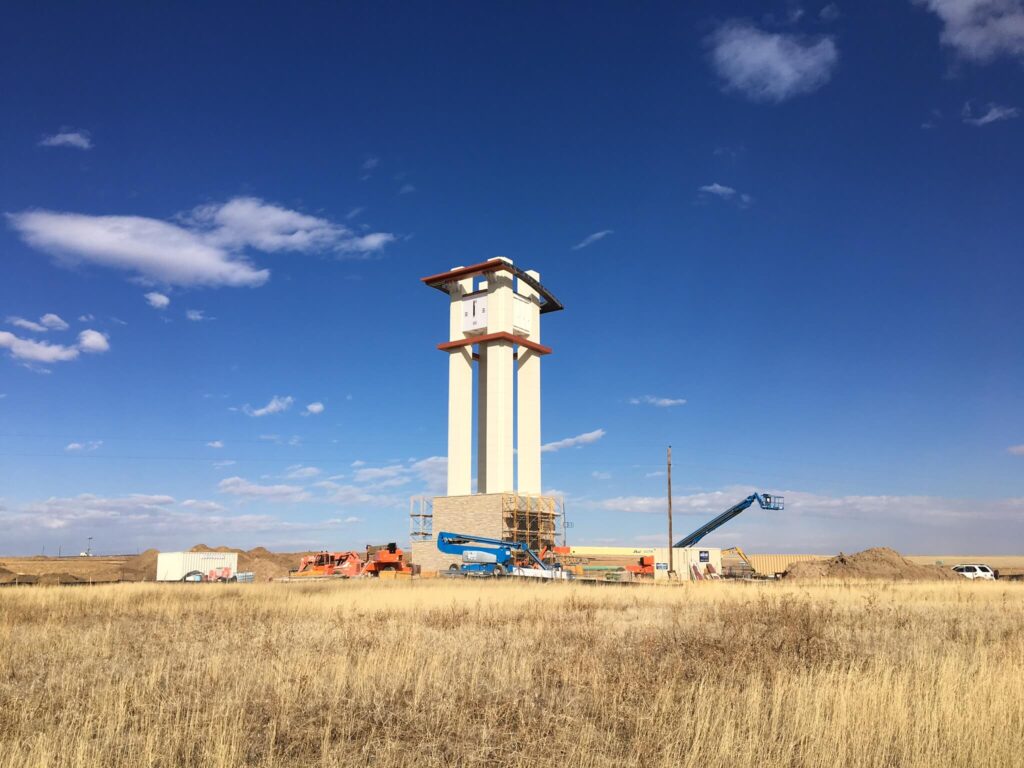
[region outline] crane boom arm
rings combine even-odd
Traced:
[[[754,493],[703,525],[676,543],[673,547],[689,547],[696,544],[709,534],[734,518],[748,508],[756,501],[762,509],[771,510],[779,510],[784,508],[784,497],[768,494]]]

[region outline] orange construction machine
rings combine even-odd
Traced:
[[[363,562],[358,552],[331,552],[323,551],[302,558],[299,568],[290,572],[289,576],[293,578],[325,578],[330,577],[349,578],[358,576],[362,573]]]
[[[390,543],[385,546],[376,547],[367,545],[366,560],[361,573],[367,576],[376,576],[385,571],[393,571],[401,573],[412,573],[412,568],[404,559],[404,552],[394,543]]]

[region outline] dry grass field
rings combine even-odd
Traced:
[[[702,766],[1022,766],[1024,757],[1024,586],[995,583],[710,584],[634,588],[434,580],[384,583],[216,585],[126,585],[68,588],[10,588],[0,591],[0,767],[113,766]]]

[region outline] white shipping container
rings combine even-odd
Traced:
[[[227,575],[233,576],[237,571],[238,553],[206,552],[167,552],[158,554],[157,565],[157,581],[179,581],[187,574],[193,571],[200,571],[205,578],[211,571],[223,573],[227,570]]]

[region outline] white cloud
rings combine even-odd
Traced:
[[[405,183],[399,190],[399,194],[410,194],[416,192],[416,187],[410,183]]]
[[[320,414],[324,412],[325,408],[324,404],[318,401],[308,404],[306,407],[306,414],[316,415]]]
[[[1001,55],[1024,56],[1024,2],[1020,0],[914,0],[916,4],[923,5],[936,14],[943,23],[941,42],[953,48],[961,57],[985,64]]]
[[[570,249],[575,250],[579,250],[601,240],[615,232],[612,230],[602,230],[589,235]]]
[[[53,313],[46,313],[40,318],[38,323],[20,317],[12,316],[7,317],[6,320],[9,324],[28,330],[39,333],[43,333],[52,330],[65,330],[70,326],[61,317]]]
[[[382,467],[364,467],[357,469],[353,476],[357,483],[369,483],[377,487],[383,487],[406,484],[410,479],[407,475],[408,471],[407,466],[396,464]]]
[[[839,7],[836,3],[829,3],[820,10],[819,15],[820,20],[827,23],[837,20],[841,15]]]
[[[110,347],[107,337],[103,334],[94,330],[88,329],[80,332],[78,336],[78,348],[82,351],[88,353],[100,353],[108,351]]]
[[[150,306],[157,309],[163,309],[170,305],[170,298],[163,294],[158,292],[149,292],[143,295]]]
[[[989,103],[982,112],[975,113],[973,104],[969,101],[964,104],[961,115],[965,123],[979,127],[1003,120],[1012,119],[1019,116],[1021,112],[1018,108]]]
[[[63,129],[55,134],[47,136],[40,140],[39,145],[46,147],[71,147],[84,150],[88,150],[93,147],[89,132],[82,130]]]
[[[716,183],[699,187],[699,191],[727,199],[731,198],[736,195],[736,191],[734,188]]]
[[[611,479],[612,475],[607,472],[597,471],[593,471],[591,474],[592,477],[597,480],[602,480],[602,481]]]
[[[48,329],[53,330],[65,330],[69,327],[68,323],[59,316],[53,313],[45,313],[40,319],[40,323]]]
[[[90,322],[95,319],[94,314],[89,313],[78,316],[78,322]]]
[[[377,251],[395,239],[390,233],[357,234],[340,224],[270,204],[257,198],[239,197],[225,203],[201,206],[174,222],[138,216],[98,216],[41,210],[7,214],[9,222],[29,245],[70,262],[86,261],[108,267],[127,270],[146,279],[174,285],[261,286],[269,277],[269,270],[254,267],[244,254],[247,248],[265,252],[331,252],[341,255],[362,255]]]
[[[255,417],[260,417],[283,412],[289,409],[294,402],[294,398],[290,396],[281,397],[275,394],[265,407],[253,409],[248,405],[243,406],[243,411],[249,415]],[[277,436],[272,436],[272,440],[277,440]],[[261,440],[266,436],[260,436]]]
[[[286,476],[289,479],[306,479],[315,477],[321,474],[321,470],[317,467],[307,466],[295,465],[288,468],[288,472]]]
[[[715,182],[710,184],[699,187],[698,192],[703,199],[709,196],[716,197],[724,201],[735,202],[739,207],[744,208],[750,205],[753,201],[753,197],[746,193],[740,193],[735,188]]]
[[[343,521],[344,523],[349,524],[359,523],[363,521],[361,518],[354,516],[347,516]]]
[[[97,544],[111,551],[126,551],[140,544],[147,546],[154,544],[182,547],[195,542],[182,541],[183,536],[256,532],[276,534],[284,530],[316,530],[341,525],[340,521],[292,522],[268,515],[225,515],[223,506],[212,501],[189,499],[177,504],[172,496],[159,494],[132,494],[116,497],[102,497],[91,494],[81,494],[74,497],[54,497],[10,511],[0,508],[0,526],[5,532],[8,544],[30,551],[38,551],[38,544],[45,543],[48,549],[56,531],[74,537],[97,536]]]
[[[309,493],[299,486],[282,484],[270,485],[262,485],[254,483],[237,476],[233,476],[220,481],[218,488],[220,492],[240,496],[246,498],[261,498],[279,501],[302,501],[309,498]]]
[[[604,429],[597,429],[597,430],[545,444],[541,448],[542,452],[554,452],[564,448],[575,447],[590,444],[596,442],[602,438],[606,433]]]
[[[631,398],[629,402],[634,405],[645,404],[652,405],[656,407],[672,407],[686,404],[687,400],[680,398],[676,398],[658,397],[650,395],[643,395],[645,396]]]
[[[216,468],[223,468],[236,465],[238,461],[229,459],[227,460],[221,460],[213,462],[213,466]]]
[[[94,451],[103,445],[103,440],[92,440],[94,441],[78,442],[72,442],[67,445],[64,450],[68,452]]]
[[[220,440],[214,440],[206,443],[206,446],[211,448],[220,449],[224,447],[224,443]]]
[[[205,314],[205,310],[188,309],[185,314],[187,319],[194,322],[200,322],[206,320]]]
[[[765,32],[748,22],[734,20],[724,24],[708,38],[712,48],[712,62],[726,89],[739,92],[754,101],[779,103],[800,94],[813,92],[827,83],[838,61],[838,49],[830,37],[810,38],[793,34]]]
[[[6,348],[14,359],[34,363],[50,363],[68,361],[76,359],[80,352],[95,353],[109,351],[109,343],[105,335],[93,330],[84,330],[79,335],[77,344],[72,346],[42,342],[20,338],[9,332],[0,331],[0,348]]]
[[[15,316],[8,316],[5,321],[10,325],[34,332],[39,333],[45,333],[48,329],[41,324],[27,319]]]
[[[365,466],[367,462],[358,459],[352,462],[351,467],[360,467]]]
[[[358,206],[353,208],[346,214],[345,219],[350,220],[354,219],[361,215],[366,209],[362,206]]]
[[[1009,446],[1007,450],[1010,454],[1024,456],[1024,444]]]
[[[188,499],[181,502],[182,507],[200,512],[220,512],[225,510],[224,506],[214,501],[202,500]]]

